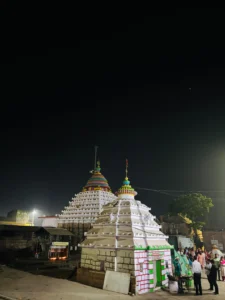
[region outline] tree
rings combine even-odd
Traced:
[[[195,232],[199,229],[200,229],[205,225],[206,217],[209,212],[210,208],[214,206],[211,198],[209,198],[199,193],[191,193],[193,194],[182,195],[180,196],[172,202],[170,206],[170,210],[169,214],[172,215],[178,215],[178,214],[191,220],[192,221],[191,226],[194,230]]]

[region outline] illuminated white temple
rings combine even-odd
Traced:
[[[166,273],[172,273],[170,251],[171,247],[167,241],[167,237],[160,230],[160,226],[154,221],[155,217],[149,212],[150,208],[133,198],[137,194],[131,186],[127,174],[122,186],[118,191],[117,199],[112,202],[105,205],[101,214],[93,225],[93,228],[88,231],[86,238],[81,244],[82,249],[81,258],[81,268],[78,273],[78,277],[82,278],[82,268],[84,269],[83,273],[90,269],[104,272],[107,270],[130,273],[135,279],[135,292],[139,294],[149,292],[153,292],[158,286],[166,286],[168,282]]]
[[[116,196],[112,192],[105,177],[101,173],[100,163],[98,161],[97,166],[93,172],[91,177],[83,189],[79,194],[75,195],[69,203],[69,205],[64,208],[59,216],[58,222],[60,227],[60,224],[85,223],[91,224],[94,223],[98,215],[102,210],[102,206],[116,199]]]

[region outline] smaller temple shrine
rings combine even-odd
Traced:
[[[87,233],[87,237],[81,245],[82,249],[81,256],[81,267],[78,271],[77,276],[77,280],[82,283],[98,287],[103,287],[105,270],[109,270],[117,272],[130,273],[131,277],[131,287],[130,292],[138,294],[153,292],[156,288],[168,285],[167,274],[172,272],[170,244],[167,242],[167,238],[160,230],[160,226],[154,221],[155,217],[148,211],[151,209],[134,198],[137,193],[131,186],[127,174],[128,162],[126,165],[126,176],[122,186],[117,193],[117,199],[105,205],[102,212],[97,219],[92,228]]]

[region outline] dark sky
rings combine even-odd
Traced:
[[[6,214],[9,210],[18,208],[31,210],[35,208],[45,213],[59,213],[75,193],[79,193],[90,176],[89,171],[93,169],[94,153],[94,145],[98,145],[102,171],[114,191],[121,185],[124,176],[125,158],[129,159],[129,176],[133,186],[154,189],[188,190],[211,189],[224,189],[225,175],[225,68],[223,40],[224,9],[208,10],[175,9],[159,16],[157,12],[148,15],[132,18],[106,16],[92,17],[86,14],[72,13],[69,8],[53,17],[42,11],[40,21],[38,11],[28,16],[5,3],[1,19],[6,27],[2,37],[1,76],[1,109],[0,128],[1,132],[0,205],[0,215]],[[170,198],[161,194],[140,190],[136,198],[152,207],[152,212],[158,215],[166,212]]]

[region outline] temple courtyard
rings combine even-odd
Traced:
[[[0,299],[8,299],[6,298],[2,298],[3,295],[12,299],[29,300],[76,300],[76,299],[83,300],[99,300],[103,299],[112,300],[119,299],[123,300],[130,299],[132,296],[119,294],[98,289],[87,286],[74,282],[66,280],[53,278],[41,275],[34,275],[29,273],[6,267],[3,267],[3,269],[0,273]],[[158,299],[166,299],[168,300],[180,297],[185,300],[188,299],[193,299],[194,293],[192,289],[189,294],[181,295],[172,295],[166,291],[160,291],[162,290],[156,292],[138,296],[133,296],[132,298],[157,300]],[[208,283],[206,279],[202,279],[204,299],[224,299],[225,293],[225,282],[219,282],[220,295],[215,295],[208,291]]]

